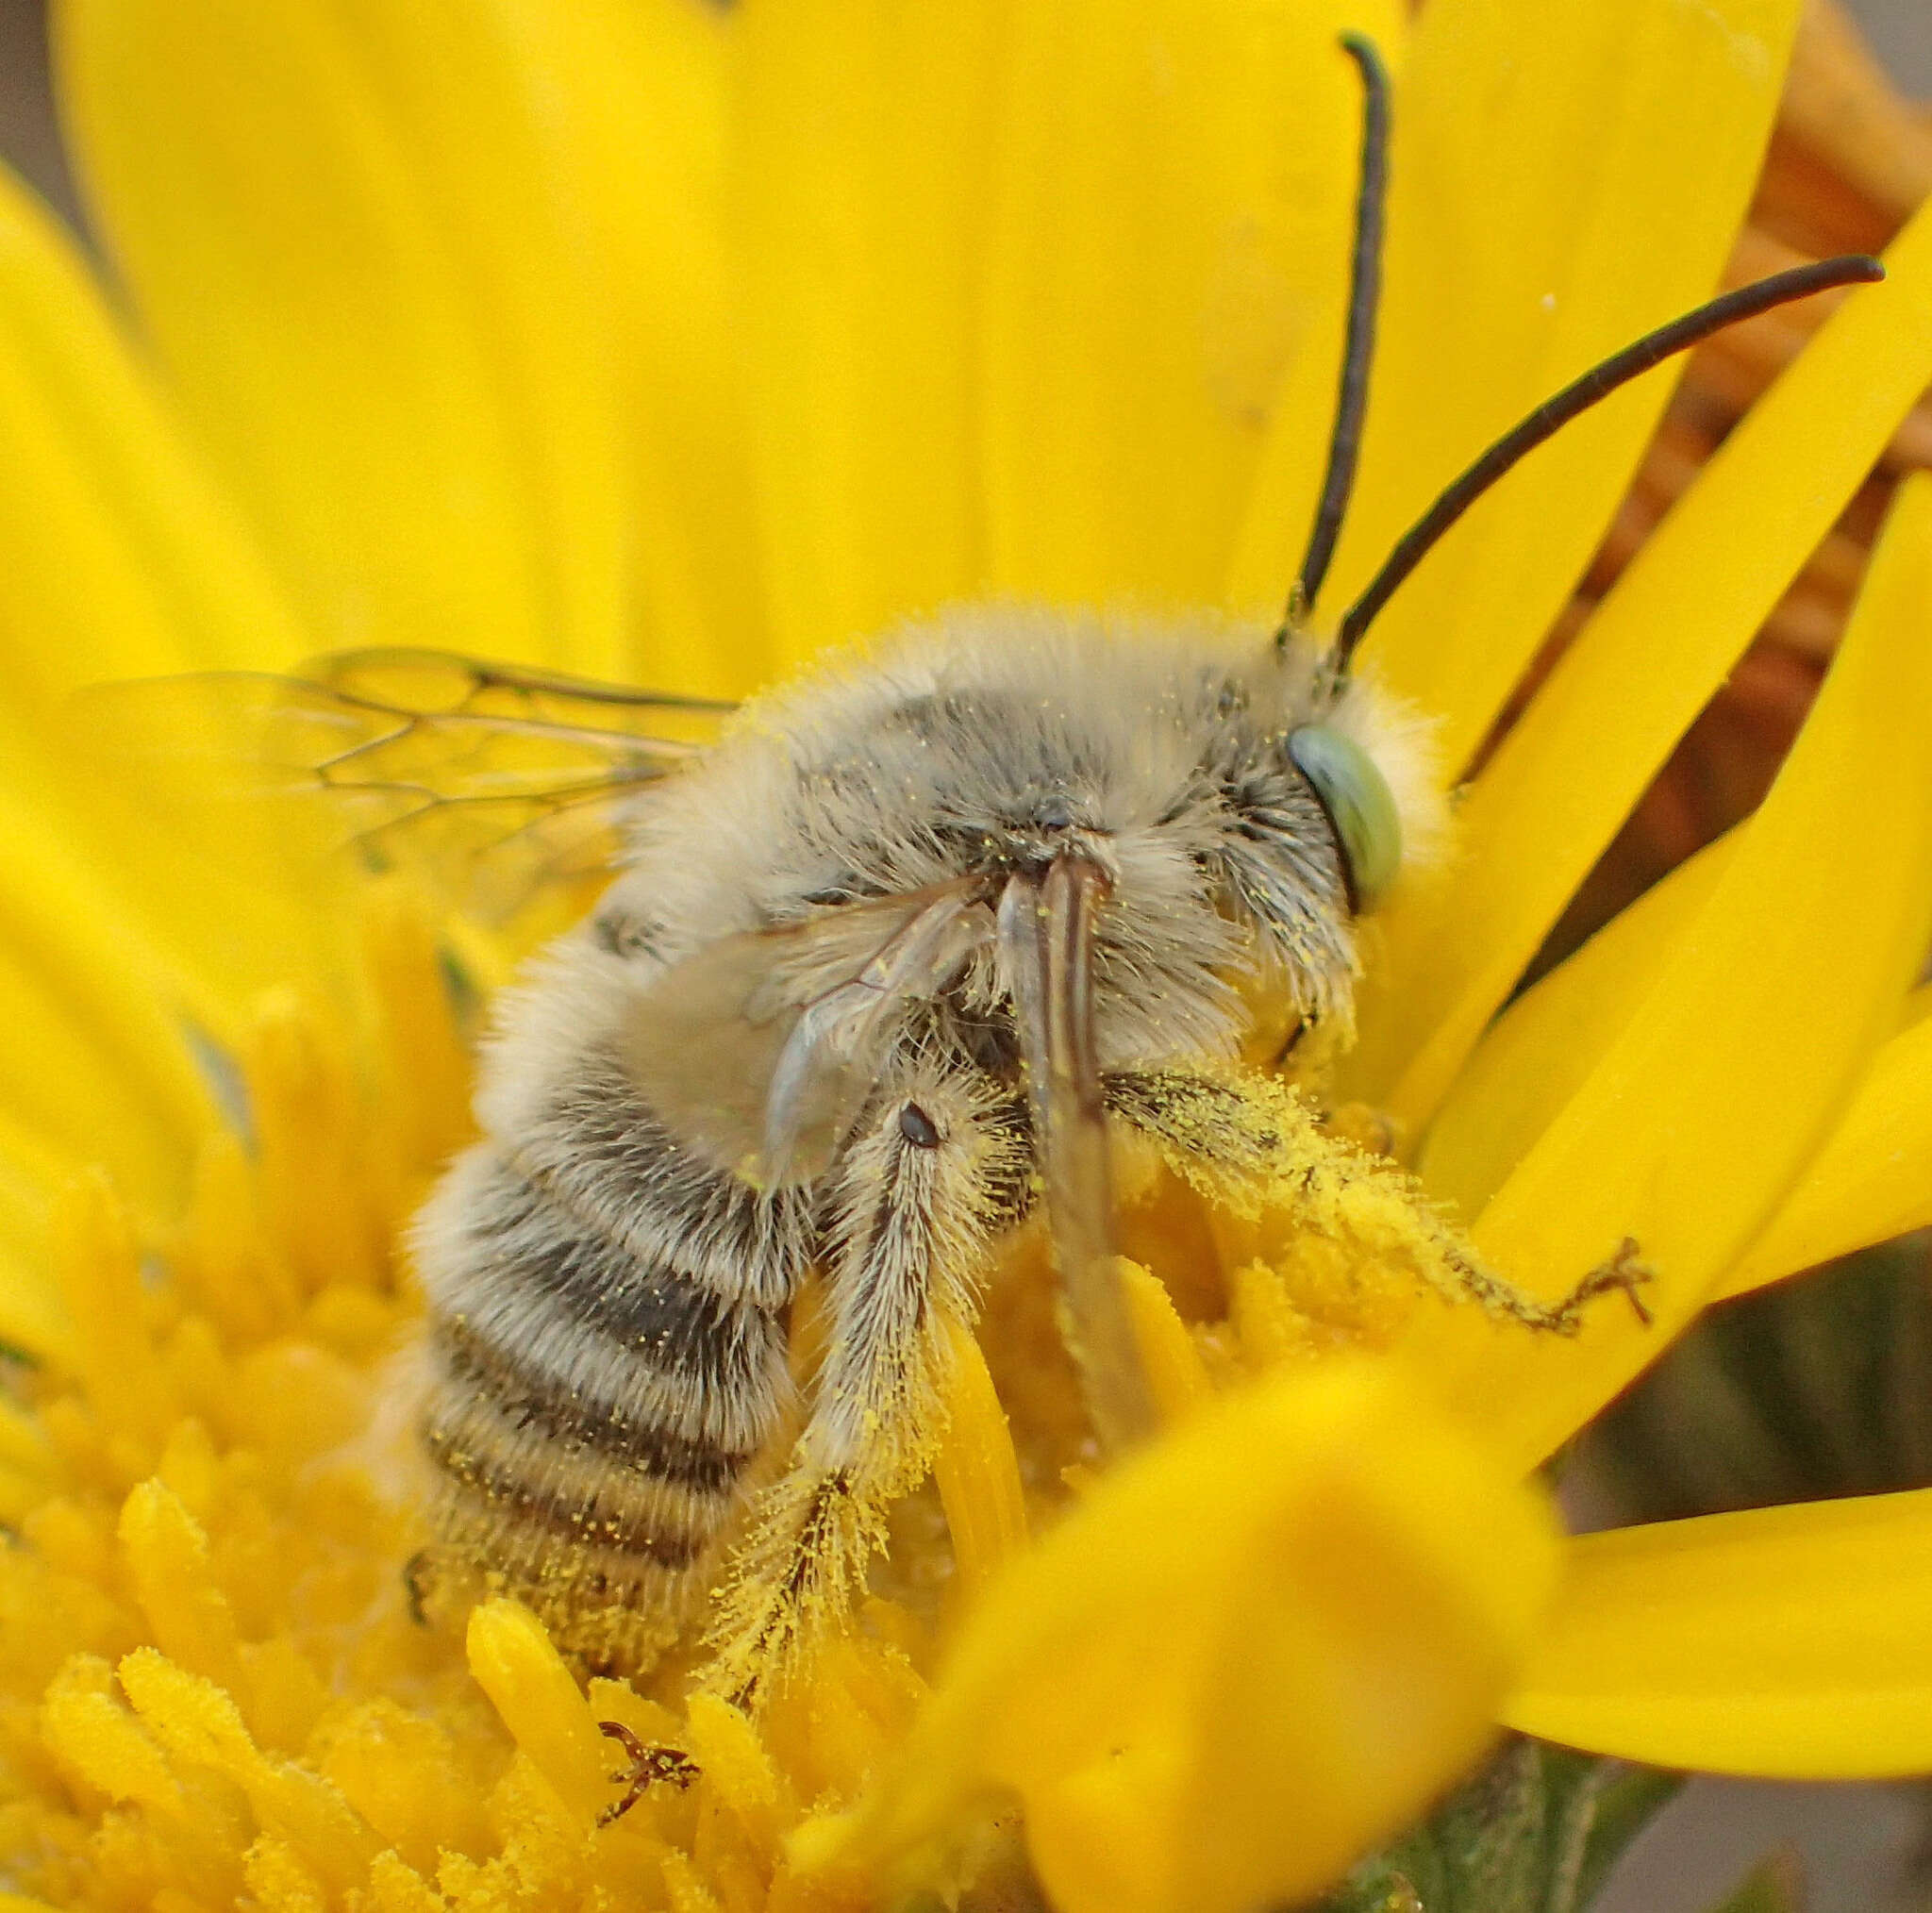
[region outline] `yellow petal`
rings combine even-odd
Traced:
[[[1160,1426],[1172,1426],[1213,1400],[1213,1387],[1203,1358],[1163,1283],[1146,1268],[1123,1256],[1118,1264],[1129,1319]]]
[[[226,0],[185,13],[162,0],[71,0],[55,16],[62,102],[90,202],[198,440],[246,506],[322,643],[433,642],[609,672],[620,659],[630,517],[602,274],[543,125],[553,95],[539,36],[517,34],[503,15],[444,0],[391,8],[340,0]]]
[[[1863,476],[1900,419],[1932,377],[1932,208],[1917,216],[1888,255],[1890,281],[1852,295],[1728,441],[1620,580],[1473,790],[1460,814],[1454,876],[1393,907],[1383,924],[1384,949],[1362,997],[1360,1046],[1346,1063],[1344,1092],[1385,1108],[1416,1132],[1428,1121],[1488,1021],[1623,818]],[[1867,841],[1869,823],[1845,840]]]
[[[745,8],[732,157],[736,284],[742,299],[761,524],[770,556],[772,609],[783,662],[796,664],[822,645],[864,637],[898,616],[970,593],[979,577],[979,485],[973,436],[973,280],[991,141],[999,8],[976,1],[931,9],[841,0]]]
[[[1734,1296],[1825,1260],[1932,1223],[1932,1018],[1921,1014],[1880,1050],[1844,1117],[1761,1235],[1718,1287],[1718,1297]],[[1932,1003],[1932,990],[1921,990],[1921,1004]]]
[[[527,1755],[572,1811],[589,1824],[610,1799],[613,1756],[574,1678],[536,1617],[514,1601],[499,1598],[479,1605],[470,1614],[465,1645],[471,1672],[495,1706],[521,1750]]]
[[[1607,1297],[1572,1340],[1491,1323],[1468,1307],[1422,1317],[1418,1332],[1450,1391],[1480,1406],[1486,1426],[1528,1466],[1563,1439],[1636,1373],[1709,1293],[1838,1120],[1873,1055],[1896,1027],[1898,1006],[1932,930],[1932,653],[1924,637],[1932,594],[1932,478],[1901,490],[1840,651],[1811,716],[1765,804],[1742,828],[1707,905],[1688,923],[1651,991],[1480,1216],[1473,1232],[1477,1248],[1501,1271],[1544,1296],[1560,1294],[1631,1237],[1657,1277],[1645,1294],[1658,1320],[1649,1330]]]
[[[183,1156],[212,1106],[198,1051],[236,1040],[258,992],[288,974],[292,951],[319,971],[345,974],[356,923],[344,898],[353,869],[317,840],[324,817],[208,798],[143,764],[137,774],[83,740],[87,722],[71,711],[39,719],[10,707],[0,690],[0,821],[12,850],[0,877],[0,993],[16,1018],[0,1064],[0,1095],[73,1163],[104,1161],[147,1216],[178,1194]]]
[[[126,1215],[102,1173],[86,1173],[63,1191],[54,1216],[54,1264],[60,1279],[68,1317],[75,1325],[73,1352],[89,1406],[110,1436],[136,1443],[134,1454],[157,1452],[179,1408],[178,1394],[156,1348],[143,1294],[141,1256]]]
[[[247,662],[284,663],[300,652],[294,627],[257,555],[165,416],[145,372],[131,357],[72,244],[10,175],[0,171],[0,441],[7,446],[8,482],[0,491],[0,565],[8,583],[0,601],[0,688],[8,703],[38,713],[71,687],[96,679]]]
[[[12,850],[0,884],[0,985],[21,1006],[8,1056],[24,1093],[13,1106],[51,1116],[48,1134],[87,1160],[115,1156],[130,1130],[204,1106],[178,1093],[188,1077],[178,1019],[210,1024],[225,988],[259,988],[263,949],[314,948],[319,916],[271,885],[287,862],[286,833],[251,863],[240,830],[159,851],[147,833],[157,809],[151,774],[114,793],[115,761],[81,761],[66,693],[106,676],[290,661],[310,646],[243,528],[183,443],[142,368],[121,339],[71,244],[11,181],[0,175],[0,436],[8,447],[11,481],[0,493],[0,808]],[[157,1192],[151,1166],[121,1156],[115,1164],[145,1205]]]
[[[1385,322],[1359,486],[1325,605],[1343,607],[1436,492],[1489,443],[1573,375],[1710,293],[1748,203],[1800,11],[1794,0],[1731,0],[1688,8],[1673,0],[1581,0],[1526,30],[1521,0],[1434,0],[1423,11],[1399,106]],[[1670,388],[1666,373],[1579,420],[1468,517],[1387,610],[1363,656],[1382,677],[1444,721],[1441,748],[1452,771],[1467,761],[1581,574],[1634,469]]]
[[[1686,928],[1709,901],[1736,841],[1727,837],[1674,870],[1508,1008],[1486,1035],[1463,1070],[1426,1139],[1417,1167],[1433,1196],[1455,1203],[1464,1215],[1475,1216],[1576,1090],[1649,992]]]
[[[176,1666],[152,1647],[142,1645],[125,1656],[117,1667],[120,1685],[142,1722],[179,1766],[190,1770],[211,1769],[240,1788],[263,1832],[289,1843],[338,1895],[363,1874],[381,1843],[331,1784],[300,1764],[264,1755],[253,1740],[231,1696],[209,1682]]]
[[[974,1596],[1026,1544],[1027,1523],[1024,1489],[1010,1431],[977,1340],[957,1318],[947,1315],[942,1328],[949,1353],[945,1403],[946,1431],[932,1469],[953,1543],[956,1570],[962,1589]]]
[[[1664,1766],[1786,1778],[1849,1778],[1924,1773],[1932,1762],[1932,1490],[1750,1511],[1593,1535],[1569,1544],[1560,1589],[1505,1720],[1525,1733]]]
[[[20,793],[0,787],[0,826],[9,849],[0,867],[0,1002],[7,1006],[7,1041],[0,1045],[0,1104],[42,1146],[75,1166],[105,1161],[136,1202],[152,1216],[179,1195],[189,1139],[209,1118],[209,1099],[191,1062],[179,1013],[190,1009],[183,992],[166,987],[167,970],[126,915],[114,892]]]
[[[1379,0],[1318,0],[1293,7],[1219,0],[1074,0],[1074,4],[1013,8],[1008,88],[992,191],[984,289],[983,390],[990,581],[996,590],[1079,602],[1121,598],[1197,606],[1222,600],[1238,517],[1276,402],[1289,390],[1299,442],[1290,482],[1297,521],[1281,525],[1271,595],[1285,595],[1296,541],[1305,535],[1321,444],[1305,441],[1308,416],[1325,417],[1340,367],[1338,324],[1359,149],[1360,82],[1336,40],[1344,25],[1365,30],[1397,59],[1406,35],[1399,9]]]
[[[178,1497],[162,1480],[151,1479],[137,1485],[122,1507],[117,1532],[134,1594],[157,1645],[178,1665],[225,1688],[239,1700],[249,1691],[234,1613],[211,1568],[208,1535]]]
[[[615,339],[619,424],[636,476],[638,526],[629,541],[639,600],[635,628],[627,634],[623,675],[643,685],[712,695],[743,696],[774,674],[776,662],[765,626],[764,588],[724,222],[729,57],[741,9],[677,0],[505,0],[519,34],[539,40],[550,102],[543,118],[600,260]]]
[[[42,1357],[71,1358],[73,1328],[52,1272],[50,1226],[54,1203],[69,1166],[26,1125],[8,1116],[0,1118],[0,1343]]]
[[[1472,1760],[1488,1734],[1486,1715],[1541,1603],[1554,1559],[1546,1511],[1427,1407],[1408,1380],[1388,1370],[1339,1364],[1314,1376],[1292,1374],[1220,1403],[1117,1471],[993,1588],[974,1611],[897,1769],[858,1825],[859,1845],[885,1852],[941,1836],[982,1789],[1012,1788],[1024,1801],[1028,1841],[1053,1904],[1069,1913],[1234,1909],[1296,1898],[1323,1885]]]

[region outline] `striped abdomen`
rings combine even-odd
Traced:
[[[741,1182],[691,1160],[614,1075],[601,1084],[579,1082],[566,1105],[514,1143],[486,1140],[457,1162],[423,1215],[417,1243],[431,1308],[431,1382],[421,1418],[424,1446],[440,1477],[437,1516],[447,1552],[544,1616],[559,1644],[591,1668],[618,1671],[643,1665],[675,1636],[703,1590],[753,1460],[771,1435],[788,1397],[784,1312],[809,1254],[809,1206],[801,1197],[761,1199]]]

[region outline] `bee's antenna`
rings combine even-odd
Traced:
[[[1484,452],[1400,539],[1372,581],[1342,617],[1324,672],[1336,680],[1345,674],[1354,651],[1385,604],[1457,519],[1529,452],[1624,383],[1733,324],[1828,288],[1883,280],[1886,271],[1877,259],[1862,255],[1844,255],[1787,271],[1721,295],[1638,340],[1564,387]]]
[[[1327,571],[1344,516],[1359,454],[1379,294],[1391,118],[1389,75],[1375,45],[1363,35],[1348,31],[1339,42],[1359,68],[1364,92],[1363,130],[1343,360],[1323,487],[1313,527],[1275,641],[1282,648],[1315,600]]]

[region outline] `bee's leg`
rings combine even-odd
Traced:
[[[680,1790],[690,1786],[699,1773],[696,1764],[678,1749],[658,1743],[645,1743],[625,1723],[608,1720],[598,1722],[601,1734],[618,1741],[631,1763],[626,1770],[611,1776],[613,1785],[623,1785],[627,1789],[617,1801],[602,1809],[596,1818],[598,1826],[608,1826],[620,1819],[655,1785],[669,1785]]]
[[[1557,1301],[1544,1303],[1485,1266],[1469,1239],[1430,1202],[1417,1182],[1392,1163],[1328,1132],[1296,1092],[1274,1078],[1246,1071],[1212,1076],[1160,1072],[1110,1077],[1106,1086],[1109,1110],[1159,1143],[1172,1168],[1206,1192],[1237,1207],[1257,1208],[1257,1191],[1275,1201],[1281,1189],[1313,1232],[1359,1246],[1370,1260],[1410,1271],[1447,1298],[1473,1301],[1491,1316],[1546,1332],[1574,1336],[1591,1301],[1612,1290],[1625,1294],[1641,1322],[1652,1320],[1638,1291],[1653,1276],[1629,1237]]]
[[[835,1174],[828,1234],[829,1336],[809,1417],[784,1474],[766,1493],[736,1558],[710,1639],[717,1655],[711,1681],[745,1705],[859,1597],[871,1555],[882,1546],[889,1503],[923,1479],[935,1447],[945,1354],[943,1317],[972,1318],[975,1285],[996,1232],[1012,1220],[1024,1187],[1022,1145],[1009,1106],[972,1076],[924,1063],[883,1086],[871,1117],[843,1153]]]
[[[1484,1267],[1467,1243],[1450,1272],[1465,1294],[1494,1316],[1515,1320],[1529,1327],[1567,1336],[1576,1334],[1589,1303],[1611,1292],[1623,1292],[1641,1323],[1650,1327],[1655,1318],[1639,1290],[1655,1278],[1655,1271],[1642,1261],[1637,1239],[1625,1236],[1613,1254],[1583,1275],[1560,1300],[1547,1304],[1528,1295]]]

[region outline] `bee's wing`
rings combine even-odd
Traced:
[[[994,934],[991,913],[960,884],[916,894],[843,906],[800,925],[721,939],[670,968],[648,990],[631,1028],[630,1068],[655,1110],[683,1139],[769,1188],[806,1183],[824,1172],[875,1084],[880,1056],[908,1006],[938,990]]]
[[[1155,1420],[1120,1276],[1109,1149],[1093,1024],[1092,977],[1097,912],[1108,890],[1104,873],[1084,857],[1065,854],[1055,860],[1043,879],[1023,874],[1008,879],[996,918],[999,950],[1011,987],[1052,1240],[1071,1320],[1073,1342],[1096,1431],[1108,1448],[1120,1449],[1152,1431]]]
[[[708,743],[729,705],[635,691],[425,650],[389,649],[327,656],[291,674],[218,673],[103,688],[86,698],[84,721],[139,757],[197,758],[245,795],[321,795],[338,811],[348,844],[376,867],[417,867],[459,907],[488,923],[505,922],[544,888],[608,872],[619,853],[624,800]]]

